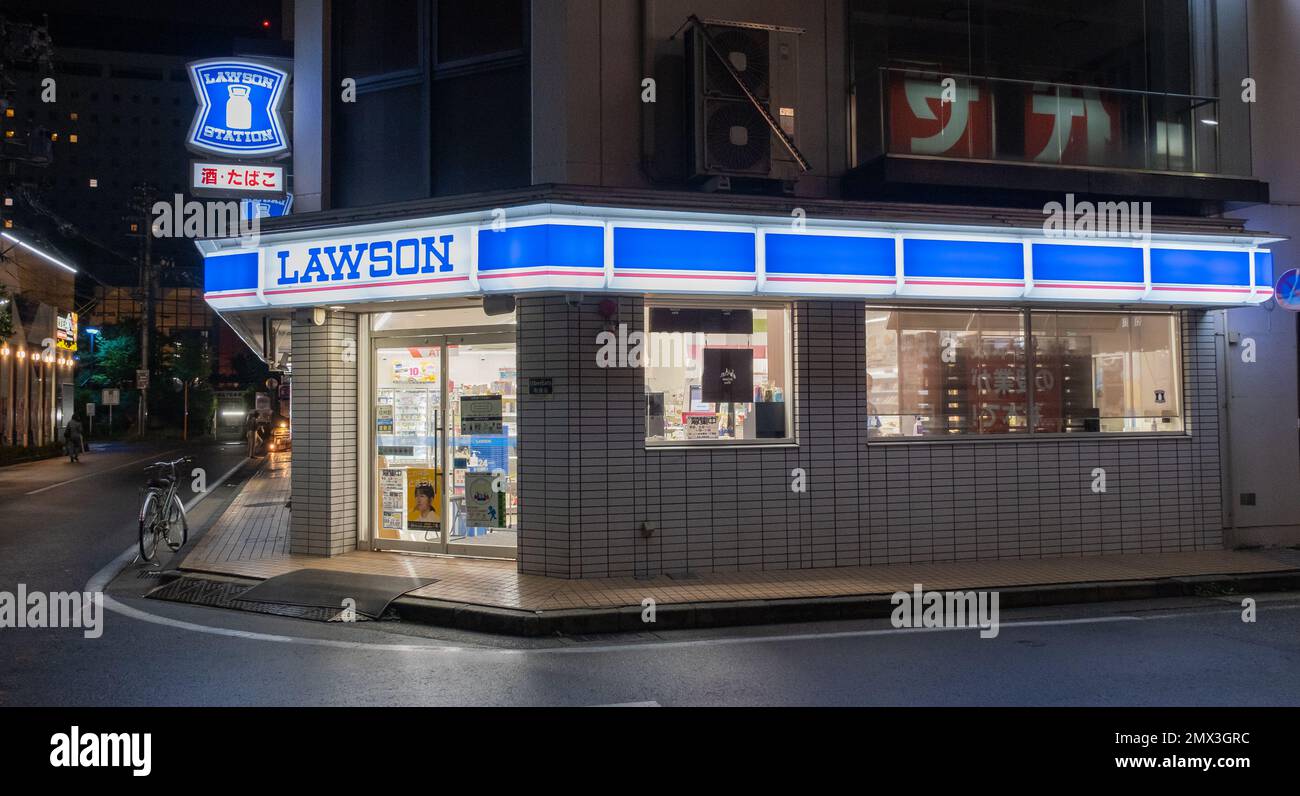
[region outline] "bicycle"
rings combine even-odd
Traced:
[[[139,516],[139,547],[141,559],[146,562],[154,560],[160,538],[173,553],[188,541],[188,524],[183,504],[178,493],[179,478],[177,466],[186,466],[194,462],[190,456],[168,462],[156,462],[143,469],[150,477],[142,492],[142,501]]]

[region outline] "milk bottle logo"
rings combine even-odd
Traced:
[[[251,128],[252,120],[252,107],[248,98],[249,94],[249,87],[242,85],[229,85],[228,89],[229,97],[226,103],[226,126],[231,129],[246,130]]]
[[[289,150],[289,142],[280,113],[280,105],[288,89],[289,73],[269,64],[238,58],[217,58],[190,63],[188,68],[198,105],[186,142],[192,151],[242,158],[275,157]]]

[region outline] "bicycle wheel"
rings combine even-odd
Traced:
[[[172,504],[167,517],[166,542],[171,551],[177,551],[188,539],[188,525],[183,505],[178,495],[173,495]]]
[[[139,523],[139,548],[142,561],[152,561],[156,552],[158,540],[158,526],[163,520],[158,491],[150,489],[146,494],[140,510]]]

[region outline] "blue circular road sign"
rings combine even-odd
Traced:
[[[1279,306],[1292,311],[1300,312],[1300,269],[1290,269],[1283,273],[1279,278],[1276,283],[1274,296]]]

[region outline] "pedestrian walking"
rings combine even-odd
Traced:
[[[69,421],[65,428],[64,435],[65,448],[70,458],[70,462],[74,463],[79,461],[79,456],[82,451],[83,445],[83,433],[82,426],[78,418],[74,415]]]

